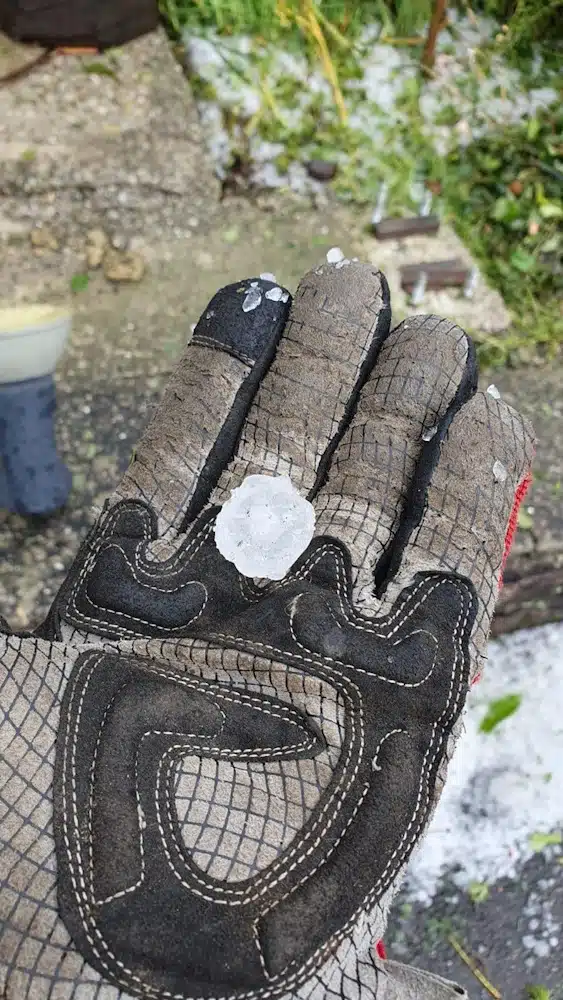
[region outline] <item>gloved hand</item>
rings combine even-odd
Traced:
[[[499,583],[507,528],[516,493],[521,497],[533,452],[530,427],[501,400],[478,391],[474,348],[459,327],[434,317],[411,318],[390,332],[390,307],[386,279],[367,264],[323,265],[304,277],[292,306],[270,280],[243,281],[220,291],[209,305],[124,478],[84,543],[45,623],[32,635],[5,634],[0,640],[1,749],[0,802],[0,991],[4,1000],[84,1000],[218,998],[328,1000],[445,1000],[466,994],[452,983],[379,959],[372,945],[383,935],[389,903],[439,796],[469,685],[480,667]],[[266,584],[242,577],[214,545],[214,519],[232,489],[253,473],[286,474],[316,508],[316,534],[282,582]]]

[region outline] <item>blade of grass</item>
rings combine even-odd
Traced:
[[[490,982],[480,970],[476,961],[468,954],[454,935],[450,935],[447,939],[459,957],[470,970],[473,975],[494,1000],[502,1000],[502,994]]]

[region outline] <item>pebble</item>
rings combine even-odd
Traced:
[[[52,251],[59,249],[59,242],[52,230],[47,227],[39,227],[31,231],[30,236],[30,241],[33,248],[37,251],[49,250]]]
[[[139,282],[143,277],[145,270],[145,263],[143,258],[140,254],[132,252],[123,252],[110,247],[105,254],[103,260],[103,269],[105,277],[109,280],[117,283],[126,282]]]
[[[317,159],[307,162],[307,171],[310,177],[320,181],[329,181],[335,177],[337,170],[337,165],[328,161]]]
[[[87,267],[90,269],[98,269],[101,265],[109,242],[107,234],[102,229],[94,229],[89,231],[86,237],[86,245],[85,254]]]

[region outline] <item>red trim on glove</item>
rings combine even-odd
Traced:
[[[517,529],[519,510],[532,481],[532,475],[529,471],[519,484],[515,492],[513,504],[508,523],[504,543],[504,548],[501,566],[501,571],[499,579],[499,593],[503,583],[503,574],[506,563]],[[472,681],[472,686],[480,680],[481,675],[479,672]]]
[[[519,484],[515,493],[514,501],[507,528],[505,537],[503,557],[501,567],[501,575],[499,581],[499,591],[502,586],[504,569],[516,532],[518,519],[519,509],[524,498],[532,482],[532,474],[529,472]]]
[[[386,961],[387,956],[385,946],[383,940],[378,940],[375,946],[376,953],[379,958]]]

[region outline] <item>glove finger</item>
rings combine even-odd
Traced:
[[[136,449],[133,460],[110,501],[111,505],[120,500],[141,500],[150,504],[157,515],[160,536],[167,536],[179,529],[190,507],[193,515],[203,507],[228,457],[232,452],[243,422],[260,380],[272,359],[289,311],[289,293],[279,289],[274,300],[266,294],[277,286],[272,281],[248,279],[223,288],[213,298],[197,324],[194,335],[167,386],[162,400]],[[259,299],[259,305],[249,309]]]
[[[223,503],[249,473],[289,474],[294,486],[312,496],[324,477],[333,452],[349,420],[359,393],[373,366],[380,346],[389,331],[390,319],[389,291],[385,278],[370,265],[351,262],[343,266],[326,264],[308,273],[299,285],[287,324],[272,364],[261,384],[244,425],[235,455],[223,474],[212,496],[213,502]]]
[[[315,501],[317,516],[316,533],[334,535],[345,543],[351,555],[354,593],[357,601],[365,594],[373,595],[374,567],[381,559],[405,512],[405,501],[415,468],[423,451],[435,446],[432,442],[443,433],[455,410],[476,390],[476,365],[473,346],[462,330],[451,322],[432,316],[418,316],[406,320],[392,331],[382,348],[375,368],[360,396],[356,413],[334,456],[327,483],[320,491]]]
[[[473,653],[477,668],[486,643],[499,585],[508,526],[516,496],[521,499],[521,486],[528,478],[534,450],[534,439],[532,427],[522,416],[503,401],[486,392],[479,391],[455,416],[444,441],[426,493],[426,505],[418,524],[395,537],[387,570],[387,579],[392,581],[385,590],[385,606],[390,605],[397,593],[420,571],[455,572],[471,580],[477,591],[479,609],[473,633]]]

